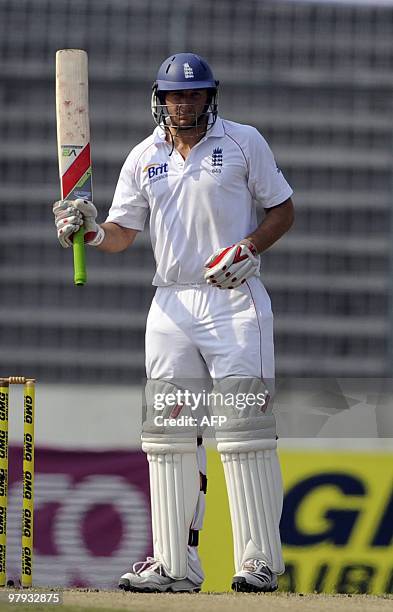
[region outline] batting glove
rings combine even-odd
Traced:
[[[73,238],[73,234],[83,226],[85,230],[84,239],[87,244],[97,246],[103,241],[105,234],[104,230],[96,223],[97,210],[93,203],[82,199],[75,200],[63,200],[55,202],[53,206],[53,212],[55,216],[55,223],[60,244],[65,248],[72,246]]]
[[[216,251],[205,263],[205,270],[204,277],[207,283],[215,286],[221,289],[232,289],[237,287],[244,283],[249,277],[259,273],[260,261],[256,248],[251,241],[245,239],[234,245]]]

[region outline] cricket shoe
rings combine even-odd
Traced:
[[[251,559],[242,564],[242,569],[233,577],[232,584],[232,590],[239,592],[271,592],[277,590],[278,584],[277,575],[273,573],[265,563],[259,559]]]
[[[187,578],[177,580],[167,576],[162,563],[151,557],[147,557],[146,561],[138,562],[133,565],[132,571],[124,574],[119,581],[119,588],[126,591],[150,593],[167,592],[175,593],[180,592],[196,593],[200,591],[202,583],[196,584]]]

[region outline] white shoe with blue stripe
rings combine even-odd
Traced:
[[[134,563],[132,571],[125,573],[120,579],[118,584],[119,588],[126,591],[150,593],[167,592],[173,592],[171,593],[182,592],[195,593],[201,591],[201,583],[194,583],[188,578],[175,580],[167,575],[162,564],[153,558],[149,557],[143,562]]]
[[[233,578],[232,583],[232,590],[239,592],[271,592],[277,590],[278,584],[277,575],[271,571],[264,561],[257,559],[250,559],[243,563],[241,571],[237,572]]]

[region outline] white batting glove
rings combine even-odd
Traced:
[[[207,283],[212,285],[221,289],[232,289],[237,287],[244,283],[249,277],[254,275],[259,272],[260,264],[260,259],[257,254],[257,250],[251,241],[245,239],[234,245],[216,251],[205,263],[205,270],[204,277]]]
[[[63,200],[55,202],[53,206],[53,212],[55,216],[55,223],[60,244],[65,248],[71,247],[74,233],[84,226],[85,232],[84,237],[85,243],[95,246],[99,245],[103,240],[105,235],[104,231],[96,222],[97,210],[93,203],[82,199],[75,200]]]

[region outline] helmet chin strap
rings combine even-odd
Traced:
[[[168,156],[171,156],[175,148],[175,138],[182,132],[186,132],[197,129],[202,126],[199,125],[200,120],[207,117],[207,112],[208,107],[198,116],[196,116],[194,125],[182,126],[178,125],[178,126],[173,125],[172,122],[166,126],[168,130],[170,136],[171,142],[171,150]],[[206,133],[207,129],[207,121],[204,129],[204,133]],[[174,128],[176,130],[174,135],[170,128]],[[169,120],[171,115],[168,115]]]
[[[179,125],[173,125],[171,117],[168,112],[167,106],[154,88],[153,87],[151,104],[153,117],[157,125],[164,129],[169,135],[171,143],[171,148],[169,156],[171,156],[175,148],[175,138],[182,133],[185,133],[200,128],[203,120],[206,119],[206,124],[203,129],[205,133],[214,126],[217,115],[217,94],[213,95],[205,106],[203,110],[199,115],[195,115],[195,123],[192,125],[183,126]],[[209,115],[211,115],[212,119],[210,124]],[[172,130],[176,130],[173,135]]]

